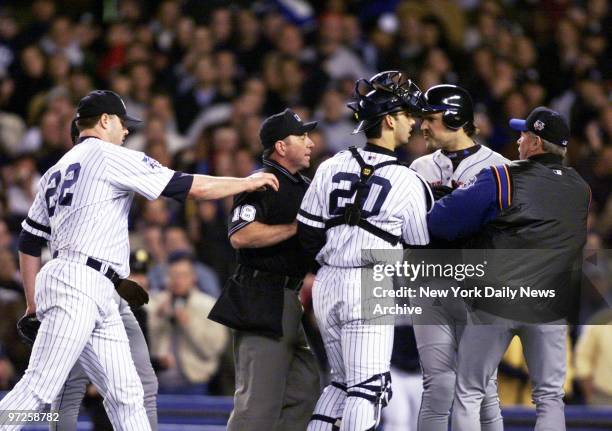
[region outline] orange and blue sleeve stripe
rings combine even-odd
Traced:
[[[498,209],[503,210],[509,208],[512,203],[512,183],[509,171],[506,165],[500,165],[496,166],[491,166],[490,169],[496,184],[496,198]]]

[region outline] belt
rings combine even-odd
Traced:
[[[102,274],[107,278],[115,285],[121,279],[117,273],[109,266],[105,272]],[[93,258],[88,257],[85,264],[89,267],[99,272],[102,272],[103,263]]]
[[[85,265],[99,272],[100,272],[114,284],[116,284],[121,279],[117,272],[113,270],[109,265],[104,273],[102,271],[104,264],[100,261],[96,259],[88,256],[85,262]],[[53,253],[53,258],[56,258],[60,255],[57,251]]]
[[[282,286],[284,288],[298,292],[302,285],[304,279],[277,274],[270,272],[259,270],[240,264],[238,264],[236,268],[236,275],[253,279],[267,279]]]

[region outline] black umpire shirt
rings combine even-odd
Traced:
[[[263,191],[242,193],[235,197],[229,222],[228,237],[232,235],[252,222],[256,221],[269,225],[288,224],[294,222],[304,195],[310,183],[309,179],[298,173],[294,175],[274,160],[264,160],[264,166],[263,171],[274,174],[279,180],[279,192],[269,189]],[[308,271],[312,269],[312,261],[307,256],[300,244],[296,234],[290,238],[272,246],[259,248],[244,248],[237,250],[237,260],[239,264],[258,270],[296,278],[303,278]]]

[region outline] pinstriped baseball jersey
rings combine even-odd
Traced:
[[[426,193],[430,193],[416,173],[402,165],[393,164],[377,169],[371,179],[362,212],[370,223],[391,234],[399,236],[408,244],[423,245],[430,241],[426,223],[427,205]],[[303,200],[297,220],[306,225],[317,228],[324,228],[326,220],[337,214],[347,205],[354,201],[356,193],[356,185],[359,180],[360,167],[357,161],[349,151],[343,151],[321,164]],[[371,262],[362,262],[361,249],[402,249],[401,243],[393,246],[386,241],[356,226],[341,225],[327,230],[326,244],[317,255],[317,261],[323,265],[342,267],[359,267]],[[372,165],[395,159],[395,155],[391,151],[369,145],[362,149],[357,149],[366,163]]]
[[[130,150],[96,138],[89,138],[74,147],[61,158],[59,162],[43,175],[39,184],[39,190],[27,218],[21,225],[24,230],[48,240],[52,251],[80,253],[108,263],[123,278],[129,274],[128,214],[135,192],[151,200],[159,197],[175,172],[165,167],[141,152]]]
[[[479,150],[463,159],[454,170],[452,161],[443,151],[439,149],[432,153],[421,157],[413,161],[410,167],[423,176],[427,182],[434,186],[439,185],[451,186],[453,180],[461,187],[466,187],[472,184],[477,174],[483,169],[490,166],[509,163],[509,160],[500,154],[493,151],[487,147],[481,146]]]

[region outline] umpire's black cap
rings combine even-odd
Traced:
[[[541,106],[536,108],[530,113],[526,119],[511,119],[509,124],[512,129],[519,131],[529,131],[549,142],[565,148],[568,144],[570,134],[570,130],[564,118],[557,112],[545,107]]]
[[[259,133],[262,144],[266,149],[273,147],[276,142],[285,138],[291,135],[296,135],[298,136],[311,131],[316,127],[317,121],[304,123],[298,115],[287,107],[283,112],[272,115],[264,120]]]
[[[80,100],[77,109],[75,120],[82,118],[93,117],[104,114],[116,115],[122,119],[126,127],[132,127],[143,121],[128,115],[125,104],[119,95],[112,91],[108,90],[96,90],[91,92]]]

